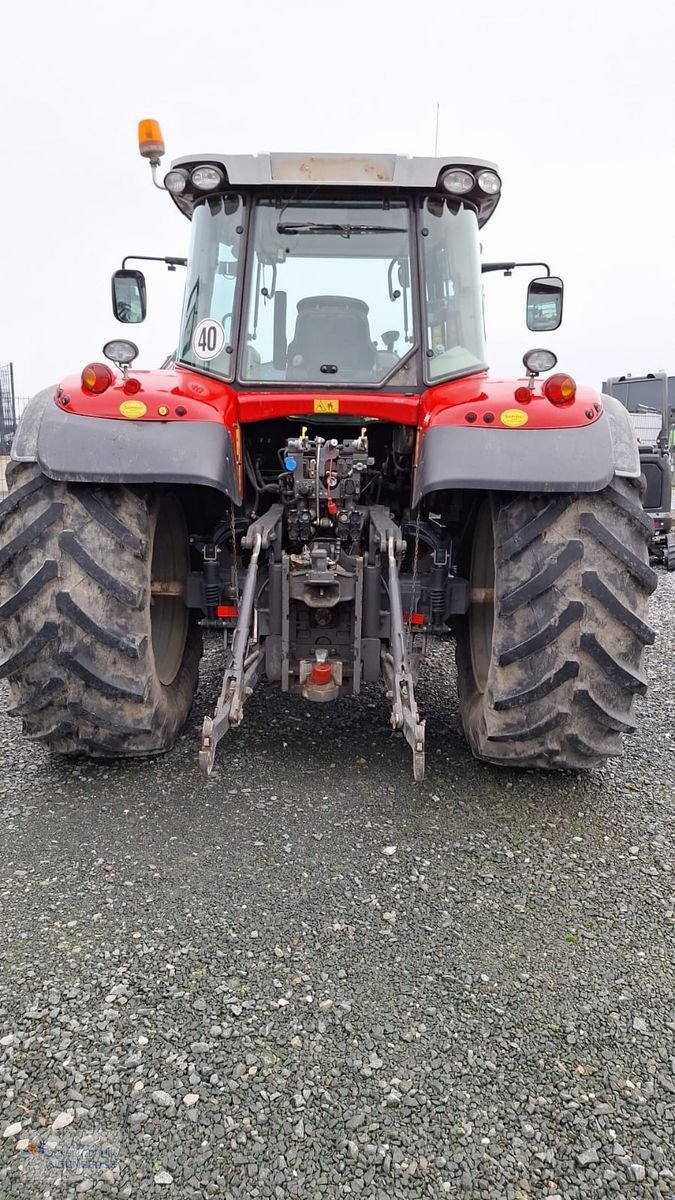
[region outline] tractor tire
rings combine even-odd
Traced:
[[[45,477],[36,465],[12,463],[8,472],[9,495],[0,503],[0,677],[9,680],[10,714],[22,717],[24,733],[59,754],[83,754],[93,757],[132,757],[158,754],[170,748],[188,717],[197,684],[202,634],[178,595],[151,595],[151,582],[183,579],[189,569],[189,543],[181,502],[171,490],[56,482]]]
[[[658,578],[647,562],[651,522],[643,511],[637,485],[617,477],[603,492],[578,495],[489,495],[478,511],[464,568],[470,578],[470,608],[456,631],[459,705],[465,734],[475,757],[494,763],[534,769],[586,769],[602,765],[609,757],[622,754],[622,735],[635,730],[635,697],[646,692],[643,664],[645,648],[655,640],[647,621],[648,601]]]

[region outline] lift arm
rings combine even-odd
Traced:
[[[282,505],[273,505],[268,512],[250,527],[242,544],[252,550],[245,581],[237,622],[227,654],[226,666],[220,694],[213,718],[207,717],[203,721],[199,766],[205,774],[210,775],[214,764],[217,745],[228,730],[242,722],[245,701],[252,691],[264,667],[264,651],[252,634],[255,596],[260,555],[274,540],[283,515]]]

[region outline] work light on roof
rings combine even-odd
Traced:
[[[488,195],[498,195],[501,189],[501,180],[495,171],[485,170],[478,173],[477,178],[477,182],[482,192]]]
[[[218,167],[208,165],[196,167],[192,172],[190,178],[195,188],[202,191],[210,191],[214,190],[222,185],[224,181],[224,176],[222,171]]]
[[[172,194],[178,195],[184,192],[187,186],[189,177],[186,171],[179,169],[173,169],[168,172],[164,178],[164,187]]]
[[[463,195],[472,191],[475,186],[475,179],[472,173],[463,169],[450,169],[443,174],[441,178],[441,183],[445,190],[454,195]]]

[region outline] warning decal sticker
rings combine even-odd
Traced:
[[[515,428],[521,427],[527,423],[529,419],[527,413],[521,409],[509,409],[502,412],[500,416],[500,420],[502,424],[508,427]]]

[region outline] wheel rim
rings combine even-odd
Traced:
[[[494,626],[494,597],[495,575],[493,518],[490,502],[486,501],[481,507],[474,531],[470,576],[470,604],[468,618],[472,669],[476,687],[482,695],[486,690],[492,653]]]
[[[182,663],[188,630],[189,614],[181,595],[156,595],[151,596],[151,633],[156,672],[161,683],[167,687],[174,681]],[[186,526],[182,509],[175,496],[167,495],[162,498],[157,513],[154,537],[151,574],[153,583],[183,582],[188,572],[189,557]]]

